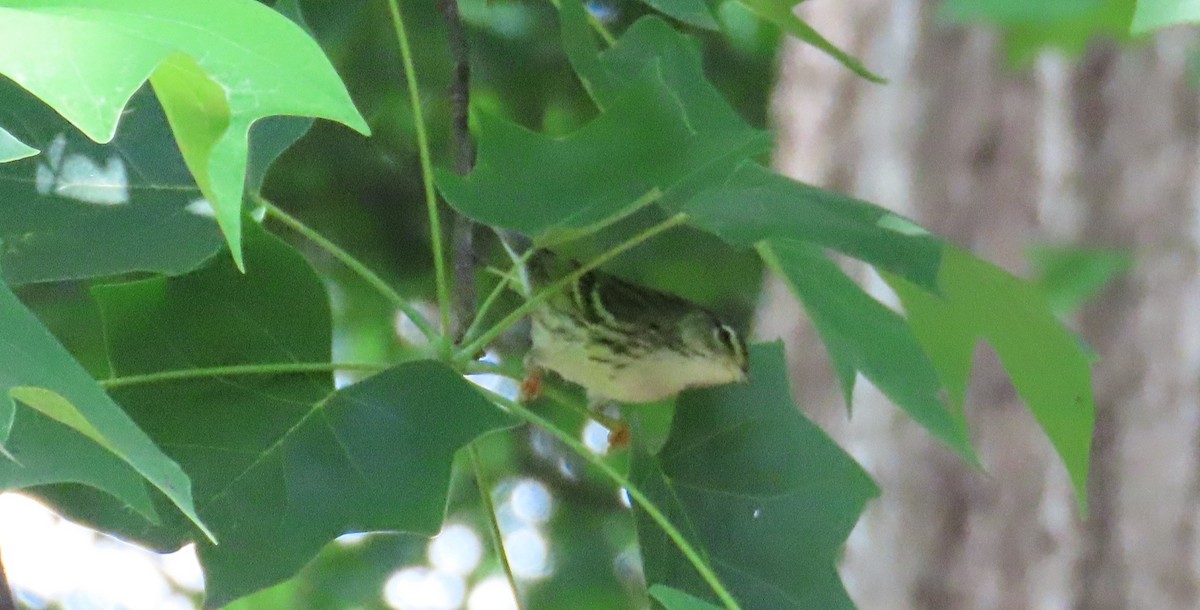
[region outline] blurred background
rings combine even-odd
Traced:
[[[708,75],[749,122],[776,132],[775,166],[792,177],[889,207],[1021,276],[1038,280],[1101,359],[1095,368],[1098,412],[1088,520],[1078,516],[1065,472],[988,349],[980,348],[968,410],[986,474],[970,469],[861,381],[850,418],[818,337],[787,290],[762,274],[756,258],[684,228],[615,261],[614,272],[708,303],[764,340],[785,339],[800,407],[864,465],[882,488],[850,539],[840,573],[862,609],[1192,609],[1200,607],[1200,534],[1195,525],[1200,488],[1200,306],[1198,184],[1200,126],[1193,32],[1182,28],[1137,41],[1124,40],[1134,0],[814,0],[799,7],[807,22],[890,81],[885,86],[866,82],[810,47],[788,40],[731,1],[719,6],[721,34],[688,29],[703,45]],[[547,437],[530,431],[488,442],[484,480],[455,474],[444,533],[433,540],[401,535],[348,536],[331,545],[295,579],[230,606],[241,610],[310,609],[509,610],[518,606],[494,556],[483,497],[493,504],[524,608],[636,609],[642,585],[627,502]],[[306,23],[339,70],[376,136],[369,139],[321,121],[271,169],[263,194],[358,256],[415,300],[432,301],[432,262],[411,115],[385,5],[369,0],[301,0]],[[158,556],[65,522],[26,497],[0,495],[0,552],[20,602],[32,608],[167,609],[197,607],[203,580],[190,549]],[[542,0],[459,0],[472,48],[472,106],[556,135],[570,133],[596,114],[559,48],[555,9]],[[297,241],[326,278],[336,318],[335,358],[348,361],[394,360],[419,349],[387,302],[322,254]],[[436,2],[404,2],[436,164],[451,166],[448,90],[452,64]],[[588,7],[616,32],[650,10],[636,0],[597,0]],[[860,268],[857,275],[887,300],[881,281]],[[603,431],[580,430],[602,452]],[[722,265],[696,265],[697,250]]]

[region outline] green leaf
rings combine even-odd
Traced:
[[[678,32],[660,19],[647,16],[634,23],[611,48],[599,54],[594,45],[577,45],[571,36],[590,35],[586,30],[580,35],[577,30],[588,27],[579,10],[570,8],[575,3],[565,2],[562,13],[564,42],[574,69],[583,82],[589,84],[589,92],[602,109],[609,108],[630,86],[638,83],[639,75],[656,66],[667,88],[671,90],[687,122],[694,126],[706,126],[711,129],[750,130],[750,127],[706,76],[699,41]]]
[[[12,285],[114,275],[138,271],[178,274],[192,270],[219,251],[223,241],[206,199],[196,186],[172,140],[166,117],[147,87],[131,98],[116,137],[107,145],[97,145],[31,95],[13,84],[0,81],[0,123],[14,126],[14,134],[44,151],[37,157],[0,165],[0,234],[6,246],[0,253],[5,279]],[[252,137],[254,148],[246,181],[256,189],[273,160],[308,128],[309,121],[292,117],[272,117],[256,124]]]
[[[959,403],[949,410],[941,398],[942,384],[935,369],[905,320],[866,293],[817,247],[801,242],[779,240],[766,243],[759,250],[767,264],[781,276],[803,304],[825,344],[843,387],[849,405],[856,376],[860,372],[893,401],[936,437],[973,464],[979,463],[971,444],[966,421]]]
[[[5,163],[29,157],[40,153],[37,149],[26,145],[6,130],[0,127],[0,163]]]
[[[460,212],[482,223],[515,230],[534,237],[592,227],[630,213],[652,193],[668,193],[676,185],[687,185],[691,179],[725,175],[739,160],[764,151],[769,143],[765,133],[743,129],[705,130],[703,126],[690,124],[674,92],[667,86],[660,71],[651,69],[598,119],[560,140],[531,132],[494,116],[481,114],[478,123],[479,156],[474,172],[463,178],[448,171],[438,171],[438,185],[446,200]]]
[[[150,519],[156,514],[132,469],[164,493],[194,524],[207,534],[194,509],[189,477],[153,443],[4,285],[0,284],[0,384],[6,399],[0,399],[0,442],[8,456],[0,455],[0,490],[61,481],[81,482],[102,489],[132,506]]]
[[[457,373],[438,362],[420,361],[399,365],[335,393],[330,373],[270,373],[294,362],[329,362],[330,316],[322,282],[297,252],[255,226],[247,232],[245,275],[224,258],[193,274],[97,288],[115,374],[127,376],[236,365],[260,365],[262,373],[121,386],[112,391],[136,420],[193,475],[199,512],[213,526],[221,545],[199,544],[199,554],[207,576],[207,604],[214,607],[289,578],[328,542],[342,533],[371,530],[399,530],[433,534],[441,523],[452,456],[457,449],[480,434],[509,424],[509,420]]]
[[[365,134],[370,131],[319,47],[300,27],[260,3],[229,0],[192,3],[163,0],[0,0],[0,72],[38,96],[98,143],[111,140],[126,102],[148,77],[152,80],[199,186],[212,205],[236,261],[241,264],[241,197],[244,190],[248,132],[253,121],[272,115],[315,116],[341,122]]]
[[[1001,28],[1004,35],[1004,44],[1010,63],[1024,65],[1030,62],[1046,47],[1060,49],[1073,56],[1081,55],[1091,41],[1099,37],[1126,40],[1134,12],[1134,0],[1056,0],[1052,2],[1037,0],[947,0],[939,9],[939,18],[958,23],[987,23]]]
[[[693,224],[736,245],[749,246],[763,240],[775,242],[800,240],[834,249],[906,278],[921,286],[936,291],[942,244],[912,222],[878,206],[788,179],[753,163],[745,163],[721,186],[703,191],[680,208],[688,214]]]
[[[1097,294],[1110,282],[1129,271],[1133,263],[1132,253],[1124,250],[1105,250],[1072,246],[1059,246],[1043,245],[1032,248],[1028,251],[1028,257],[1036,275],[1035,282],[1045,295],[1053,311],[1058,315],[1066,315],[1077,310]]]
[[[679,398],[670,436],[656,457],[637,446],[630,472],[637,486],[658,505],[705,557],[744,608],[770,610],[801,608],[828,610],[853,607],[835,571],[840,549],[867,501],[879,491],[863,469],[820,430],[802,416],[791,398],[786,364],[780,343],[751,347],[751,383],[685,393]],[[647,515],[638,511],[637,522],[648,583],[665,585],[704,599],[714,600],[712,593],[684,557]]]
[[[1089,357],[1074,336],[1060,324],[1039,289],[962,250],[947,245],[939,277],[941,296],[935,296],[895,276],[884,276],[903,302],[912,330],[938,370],[953,404],[960,405],[964,401],[975,345],[985,338],[999,357],[1017,391],[1047,435],[1067,468],[1082,512],[1086,512],[1086,488],[1091,442],[1095,416]]]
[[[716,31],[719,27],[714,17],[712,9],[705,0],[642,0],[645,4],[680,21],[697,27]]]
[[[1195,0],[1137,0],[1130,29],[1132,34],[1142,34],[1158,29],[1175,25],[1200,22],[1200,3]]]
[[[720,608],[676,589],[659,584],[655,584],[649,588],[649,595],[662,604],[666,610],[720,610]]]
[[[886,80],[868,70],[859,60],[840,49],[795,15],[795,6],[804,0],[737,0],[764,19],[773,23],[787,33],[821,50],[860,76],[876,83],[884,83]]]

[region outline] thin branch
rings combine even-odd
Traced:
[[[470,80],[470,54],[458,7],[457,0],[440,0],[440,6],[448,27],[448,41],[455,72],[450,87],[451,119],[455,162],[454,171],[460,176],[468,174],[474,166],[476,149],[469,130]],[[460,213],[455,219],[453,230],[454,304],[455,338],[461,340],[465,335],[464,329],[469,326],[477,297],[474,274],[475,262],[474,233],[475,223]]]
[[[522,419],[539,427],[548,432],[603,473],[609,479],[626,490],[631,498],[664,532],[713,591],[728,610],[740,610],[740,606],[699,550],[694,547],[681,532],[652,501],[626,476],[599,456],[593,453],[579,440],[569,433],[555,426],[548,420],[531,411],[518,402],[491,392],[491,398]]]
[[[483,479],[483,468],[476,442],[469,445],[468,449],[473,466],[475,477],[483,506],[487,514],[489,525],[497,556],[513,593],[513,598],[518,610],[522,609],[517,583],[505,550],[496,511],[490,490]]]
[[[450,329],[451,307],[445,261],[445,254],[442,244],[443,237],[436,194],[434,189],[432,163],[412,54],[401,12],[397,0],[388,0],[387,4],[389,9],[404,68],[408,92],[413,113],[413,123],[417,138],[432,244],[441,327],[441,335],[436,342],[439,353],[444,357],[449,357],[451,348]]]
[[[100,386],[107,389],[136,385],[142,385],[192,379],[238,376],[287,374],[340,371],[355,371],[378,372],[392,366],[388,364],[336,362],[317,362],[311,363],[291,362],[289,363],[272,363],[233,365],[201,368],[168,370],[154,373],[116,377],[97,381]]]
[[[16,610],[16,606],[14,596],[11,588],[8,582],[2,559],[0,559],[0,610]]]
[[[316,231],[261,197],[255,197],[256,203],[263,206],[267,213],[313,242],[374,287],[378,293],[388,299],[410,319],[426,339],[432,343],[437,335],[435,330],[418,310],[378,275],[353,256]]]
[[[647,229],[604,253],[540,290],[522,305],[509,314],[474,341],[459,350],[454,357],[456,361],[463,362],[475,359],[475,354],[484,349],[499,335],[557,292],[587,273],[628,250],[665,231],[685,223],[687,219],[686,213],[679,213]]]

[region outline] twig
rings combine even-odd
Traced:
[[[6,575],[3,564],[2,559],[0,559],[0,610],[16,610],[15,600]]]
[[[468,451],[473,465],[475,477],[483,506],[488,518],[489,525],[498,560],[505,574],[513,594],[513,598],[518,610],[522,610],[518,586],[504,547],[503,536],[498,521],[497,513],[491,495],[491,491],[483,480],[483,468],[477,447],[478,441],[468,445]]]
[[[469,47],[462,25],[457,0],[440,0],[440,6],[448,27],[448,40],[454,67],[454,73],[450,88],[451,116],[455,164],[454,171],[459,175],[467,175],[475,164],[475,146],[469,131],[469,100],[470,70]],[[454,252],[454,300],[455,338],[461,340],[465,330],[470,324],[476,300],[475,277],[474,222],[460,213],[455,220],[452,237]]]

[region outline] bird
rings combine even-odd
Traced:
[[[529,258],[528,275],[534,294],[543,289],[553,292],[531,311],[531,348],[526,358],[527,377],[521,388],[523,398],[533,398],[540,392],[541,371],[548,370],[585,389],[592,410],[609,403],[647,403],[669,398],[687,389],[748,381],[749,367],[747,344],[739,333],[710,310],[679,296],[642,286],[597,270],[589,270],[567,284],[554,288],[559,279],[579,269],[579,265],[547,250],[538,250]]]

